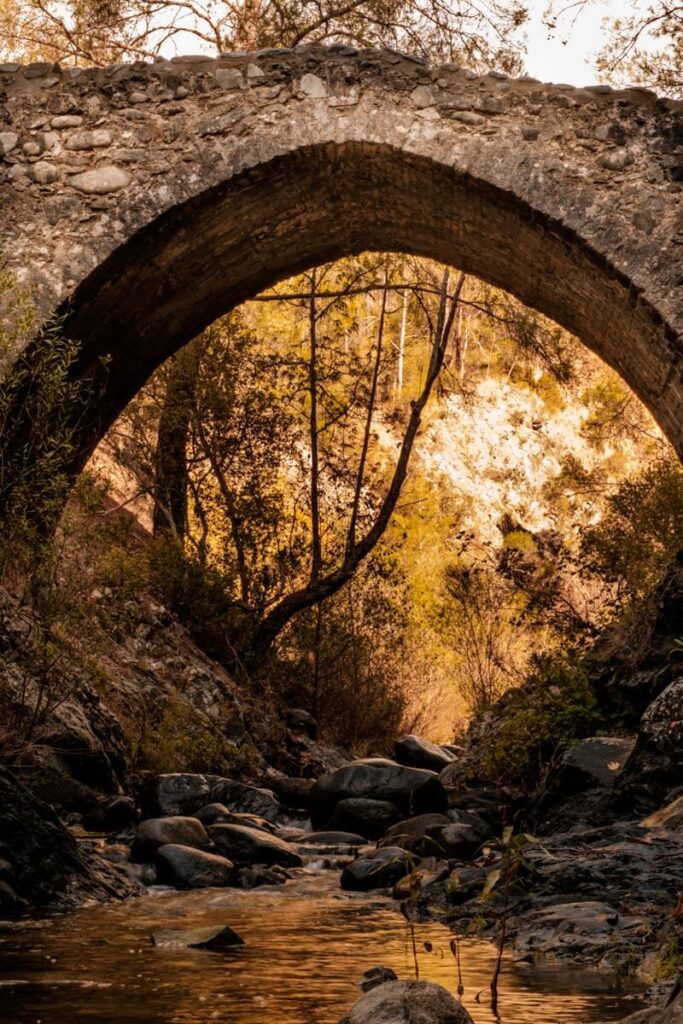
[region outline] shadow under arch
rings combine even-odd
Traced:
[[[440,163],[380,143],[346,142],[303,147],[246,171],[168,210],[113,252],[79,286],[61,310],[65,334],[81,344],[75,373],[102,379],[97,398],[82,420],[72,471],[77,472],[108,427],[154,371],[167,358],[217,318],[267,288],[311,266],[369,250],[403,252],[454,265],[505,290],[574,333],[617,372],[646,405],[683,458],[683,345],[656,310],[643,299],[628,278],[573,232],[506,191]]]

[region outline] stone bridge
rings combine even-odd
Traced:
[[[228,54],[214,60],[191,56],[98,69],[64,69],[46,64],[0,66],[0,156],[3,178],[0,223],[5,259],[31,291],[43,315],[62,314],[67,334],[81,342],[78,373],[97,374],[106,356],[106,381],[83,443],[83,456],[157,366],[206,325],[245,299],[308,266],[366,250],[404,251],[455,265],[509,291],[566,327],[617,370],[653,413],[681,455],[683,439],[683,105],[639,89],[575,88],[490,72],[483,77],[449,64],[434,68],[401,53],[338,46]]]

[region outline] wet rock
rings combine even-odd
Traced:
[[[363,891],[391,887],[401,879],[412,872],[416,860],[399,847],[384,847],[376,850],[372,855],[359,857],[344,868],[341,877],[341,885],[344,890]]]
[[[635,737],[624,738],[614,737],[590,737],[574,743],[564,754],[561,760],[557,782],[566,792],[579,792],[595,786],[611,787],[631,754],[635,745]]]
[[[414,980],[410,981],[391,981],[374,988],[361,997],[339,1024],[472,1024],[472,1019],[462,1005],[442,986],[430,982]]]
[[[171,816],[171,817],[144,820],[137,828],[130,856],[131,862],[142,863],[152,860],[159,847],[170,844],[202,849],[208,848],[210,844],[209,836],[203,825],[196,819],[191,817]]]
[[[217,802],[212,802],[198,809],[194,815],[204,826],[212,825],[218,822],[225,821],[229,818],[230,812],[225,805]]]
[[[262,831],[244,826],[229,824],[217,824],[209,828],[209,834],[219,852],[239,865],[248,864],[280,865],[284,867],[300,867],[303,863],[302,858],[291,845],[275,836]]]
[[[270,868],[258,865],[240,868],[237,875],[240,886],[244,889],[252,889],[258,887],[265,886],[282,885],[288,880],[289,876],[286,870],[276,865]]]
[[[589,945],[597,946],[601,949],[606,948],[619,921],[619,914],[613,907],[598,901],[565,903],[536,910],[532,918],[525,920],[516,934],[515,949],[524,952],[536,952],[545,954],[582,949]]]
[[[336,806],[329,822],[330,828],[345,831],[351,831],[363,835],[367,839],[379,839],[384,835],[388,828],[398,820],[399,814],[395,805],[389,801],[361,798],[348,798],[340,801]]]
[[[359,983],[359,986],[363,992],[368,992],[380,985],[392,981],[397,981],[398,977],[393,969],[379,965],[364,972],[363,976]]]
[[[431,770],[439,772],[454,760],[454,756],[444,748],[416,735],[410,734],[398,739],[395,744],[394,751],[396,761],[404,765]]]
[[[284,807],[304,811],[308,811],[310,792],[315,782],[314,778],[295,778],[284,777],[273,780],[272,786],[275,793]]]
[[[279,802],[271,791],[219,776],[188,773],[175,773],[146,777],[140,789],[140,801],[146,816],[191,814],[210,803],[222,803],[232,812],[251,813],[270,821],[276,818],[280,810]]]
[[[234,884],[235,874],[233,862],[224,857],[200,850],[180,845],[168,844],[158,848],[156,855],[156,862],[159,881],[183,889],[191,889],[229,886]]]
[[[153,945],[161,947],[181,947],[208,950],[214,952],[232,951],[245,945],[244,940],[232,929],[228,926],[211,927],[180,930],[170,929],[162,929],[154,933],[151,938]]]
[[[384,758],[371,758],[354,762],[320,778],[311,791],[310,802],[311,817],[314,827],[325,827],[330,820],[336,806],[341,800],[349,798],[362,798],[388,801],[396,806],[400,814],[407,816],[428,812],[444,812],[448,809],[446,795],[437,774],[423,769],[406,767]]]
[[[622,1020],[619,1024],[683,1024],[683,994],[680,990],[681,986],[679,977],[679,982],[670,1002],[664,1008],[652,1008],[640,1011]]]

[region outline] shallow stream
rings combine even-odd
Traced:
[[[367,968],[380,964],[392,967],[401,978],[414,976],[410,939],[404,919],[390,899],[340,891],[337,872],[318,871],[312,866],[282,887],[239,890],[156,891],[123,904],[91,907],[40,919],[0,923],[0,1020],[5,1024],[208,1024],[335,1024],[359,995],[355,983]],[[463,1001],[478,1024],[588,1024],[618,1019],[639,1006],[614,990],[609,976],[547,962],[539,967],[507,962],[501,985],[498,1019],[486,1004],[494,953],[491,944],[477,939],[462,942]],[[227,923],[245,939],[246,946],[229,954],[153,946],[150,934],[161,928],[187,928]],[[448,948],[451,934],[443,925],[427,924],[417,928],[418,947],[431,942],[434,951],[419,951],[420,976],[457,990],[456,965]]]

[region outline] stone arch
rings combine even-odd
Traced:
[[[106,358],[104,390],[86,424],[81,459],[160,362],[215,318],[264,288],[313,264],[371,249],[409,252],[456,265],[511,292],[570,330],[617,370],[654,415],[678,451],[683,455],[683,254],[676,242],[682,216],[677,157],[683,150],[678,107],[638,91],[573,90],[492,76],[477,78],[448,65],[432,71],[399,55],[376,51],[307,51],[87,71],[66,82],[60,72],[42,93],[27,68],[5,72],[16,139],[5,158],[14,187],[5,231],[14,264],[33,285],[45,311],[59,308],[67,334],[82,343],[78,372],[95,375]],[[32,162],[11,155],[36,108],[45,110],[44,127],[25,130],[42,150]]]

